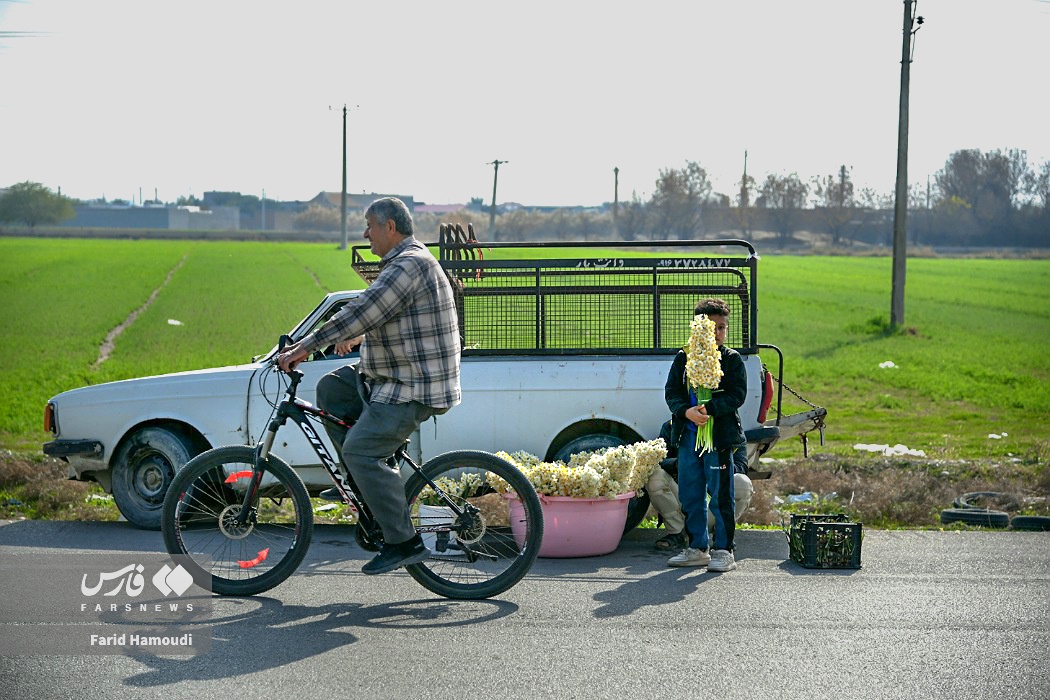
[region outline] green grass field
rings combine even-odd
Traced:
[[[939,457],[1029,457],[1050,452],[1050,260],[912,259],[907,264],[906,333],[888,332],[891,268],[890,258],[776,256],[759,250],[759,341],[778,345],[786,355],[785,383],[829,410],[826,452],[851,453],[855,443],[901,443]],[[6,331],[0,344],[4,359],[0,390],[0,448],[36,452],[48,437],[42,430],[43,407],[50,396],[70,388],[132,377],[244,362],[269,348],[328,292],[362,285],[349,266],[350,254],[329,244],[247,242],[83,240],[4,238],[0,240],[0,315]],[[151,305],[118,336],[108,360],[96,365],[105,336],[145,303],[159,289]],[[778,447],[773,456],[801,454],[795,443]],[[569,257],[573,251],[562,249],[550,254]],[[893,361],[897,368],[880,369],[883,361]]]

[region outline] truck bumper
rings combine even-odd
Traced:
[[[58,458],[67,458],[71,456],[78,456],[92,459],[101,460],[103,456],[103,444],[96,440],[63,440],[59,439],[43,444],[43,451],[45,455]]]

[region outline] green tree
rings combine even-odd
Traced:
[[[254,195],[245,195],[238,192],[215,191],[208,194],[209,206],[218,206],[237,207],[240,211],[242,216],[248,219],[259,218],[261,207],[261,199]]]
[[[938,203],[942,208],[965,203],[979,228],[985,236],[1001,236],[1011,228],[1016,207],[1022,205],[1025,194],[1032,194],[1036,177],[1028,165],[1026,151],[1018,149],[996,150],[985,153],[977,149],[966,149],[951,153],[943,169],[935,175],[939,199]]]
[[[75,217],[75,209],[71,199],[55,193],[40,183],[27,181],[11,186],[0,200],[0,222],[20,222],[32,228],[39,224],[52,224]]]

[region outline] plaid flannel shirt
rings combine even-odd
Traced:
[[[360,350],[359,370],[371,388],[371,400],[380,403],[398,404],[416,401],[433,408],[449,408],[461,402],[460,375],[461,346],[457,314],[451,286],[440,264],[422,243],[410,235],[383,257],[383,268],[375,280],[355,300],[351,300],[325,324],[303,340],[302,348],[310,352],[341,340],[365,335]]]

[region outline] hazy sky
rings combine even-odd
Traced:
[[[509,161],[499,169],[498,201],[538,205],[598,204],[612,200],[617,166],[620,200],[650,195],[659,171],[697,161],[707,169],[718,192],[734,193],[748,151],[748,172],[760,181],[769,173],[797,173],[805,180],[849,166],[856,186],[892,192],[895,177],[903,15],[902,0],[562,1],[509,2],[185,0],[0,0],[0,187],[31,179],[78,198],[162,199],[220,189],[291,201],[341,189],[342,105],[348,104],[348,191],[402,193],[433,204],[492,198],[493,160]],[[925,183],[955,149],[1022,148],[1035,166],[1050,158],[1047,69],[1050,64],[1050,3],[1045,0],[919,0],[916,13],[926,20],[917,34],[911,74],[909,181]]]

